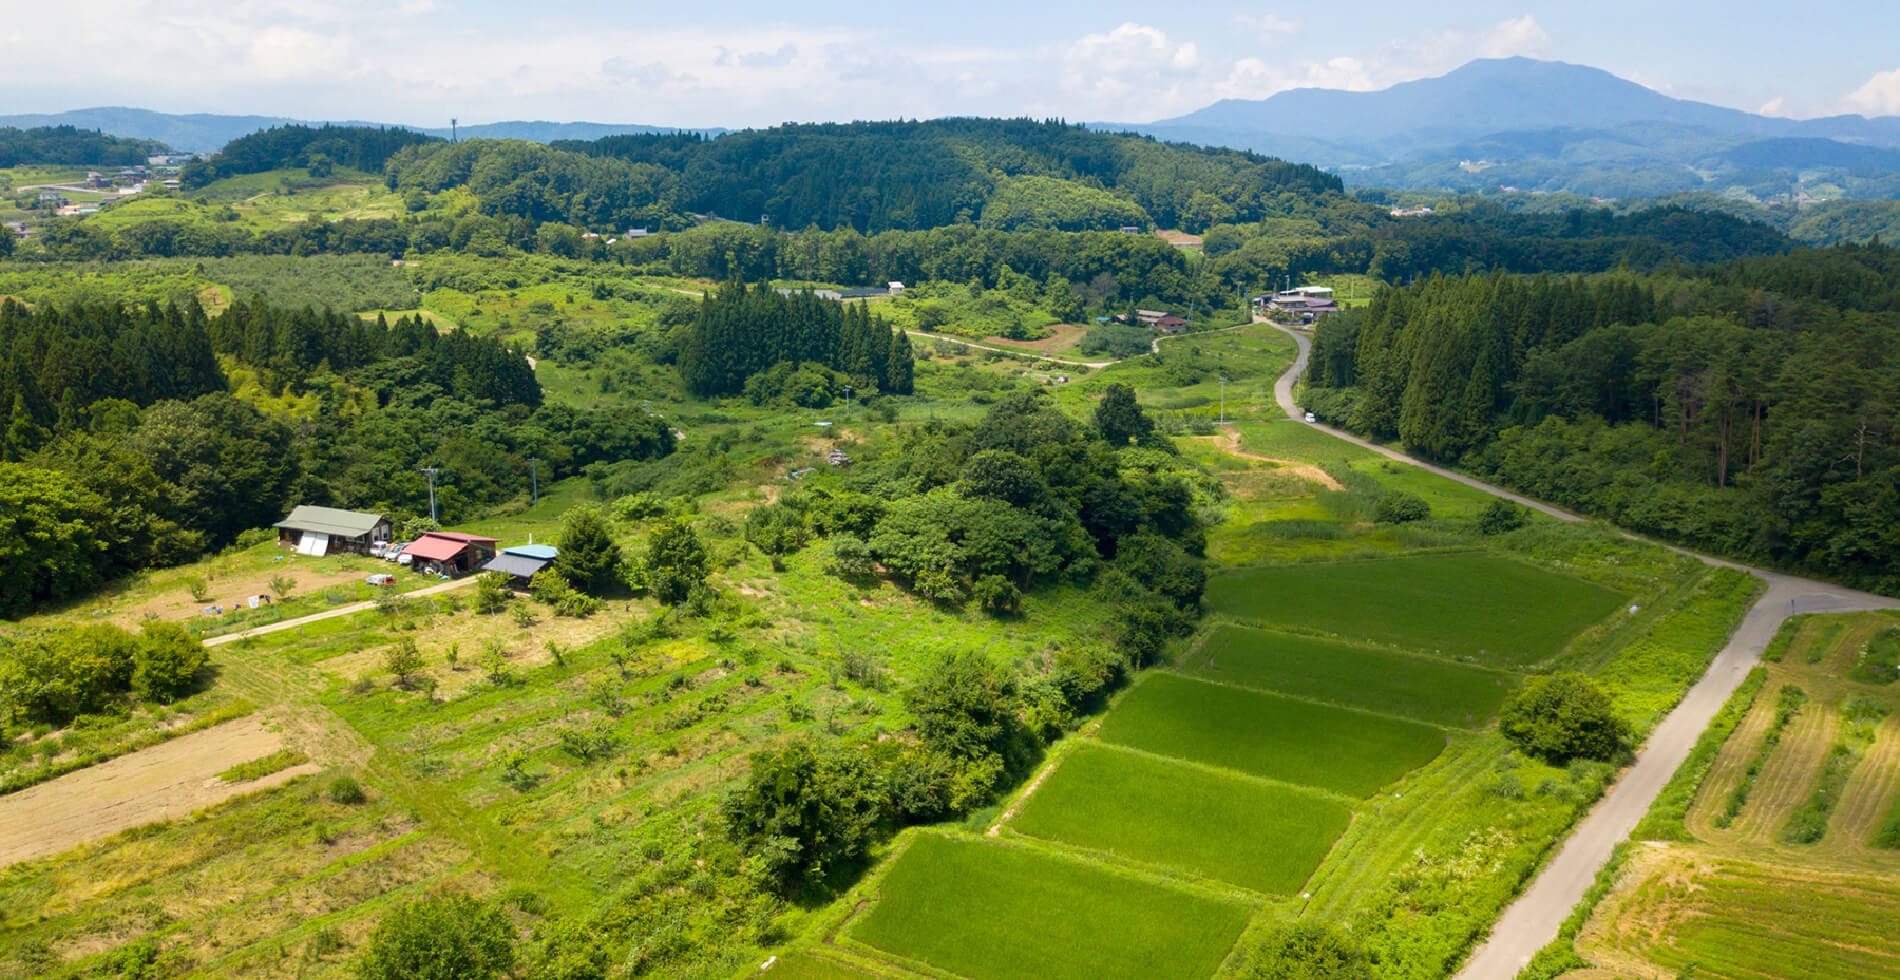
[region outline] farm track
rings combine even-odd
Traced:
[[[1650,734],[1632,766],[1626,770],[1494,925],[1488,939],[1469,956],[1457,980],[1511,980],[1541,948],[1552,941],[1618,843],[1625,841],[1727,699],[1740,684],[1787,617],[1798,612],[1838,612],[1873,609],[1900,609],[1900,600],[1755,568],[1662,544],[1670,550],[1716,566],[1739,569],[1764,580],[1768,586],[1701,677]],[[1318,423],[1303,423],[1333,437],[1570,523],[1585,520],[1579,516]],[[1275,384],[1275,397],[1290,421],[1302,417],[1292,393],[1309,360],[1312,340],[1296,331],[1280,328],[1298,347],[1295,361]]]

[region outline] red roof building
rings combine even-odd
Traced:
[[[459,575],[472,571],[496,556],[498,539],[451,532],[427,532],[404,548],[402,554],[411,557],[411,565],[419,570],[439,574]]]

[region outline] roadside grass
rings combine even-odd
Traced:
[[[1626,637],[1600,665],[1594,665],[1593,674],[1614,700],[1617,711],[1639,735],[1648,733],[1680,700],[1684,693],[1706,670],[1763,590],[1761,579],[1732,569],[1719,568],[1708,571],[1669,614],[1640,625],[1635,635]]]
[[[868,972],[855,966],[848,966],[834,959],[805,953],[795,953],[779,956],[770,967],[751,972],[769,980],[867,980],[881,975]]]
[[[1304,791],[1260,782],[1163,759],[1095,745],[1083,745],[1061,761],[1008,826],[1014,832],[1055,840],[1137,861],[1173,866],[1264,893],[1285,894],[1299,890],[1352,818],[1347,805]]]
[[[280,749],[262,757],[230,767],[219,774],[219,778],[226,782],[233,783],[253,781],[307,762],[307,754],[297,749]]]
[[[1633,840],[1689,841],[1694,839],[1685,822],[1707,776],[1724,744],[1753,706],[1767,679],[1766,670],[1756,667],[1724,705],[1698,739],[1690,754],[1665,786],[1642,821],[1631,833]]]
[[[1492,666],[1524,666],[1548,659],[1586,627],[1608,616],[1624,597],[1605,587],[1500,556],[1466,553],[1244,569],[1211,577],[1207,589],[1208,607],[1240,619],[1369,640]]]
[[[1388,650],[1357,646],[1303,636],[1222,624],[1183,664],[1184,671],[1209,679],[1453,727],[1478,728],[1494,718],[1504,698],[1517,686],[1517,678],[1508,673]]]
[[[1368,797],[1406,773],[1432,760],[1446,745],[1443,731],[1415,722],[1338,708],[1161,672],[1145,677],[1104,719],[1099,732],[1103,741],[1285,782],[1322,788],[1358,798]]]
[[[893,954],[978,980],[1092,980],[1109,976],[1201,980],[1213,974],[1251,917],[1246,907],[1115,873],[1087,864],[1007,844],[920,833],[895,861],[881,882],[876,903],[848,930],[851,938]]]
[[[142,705],[122,718],[93,716],[62,731],[0,741],[0,793],[9,793],[252,713],[252,703],[226,690],[214,688],[169,705]]]

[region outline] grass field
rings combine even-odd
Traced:
[[[1212,975],[1250,919],[1249,909],[1024,848],[927,834],[919,834],[884,876],[876,903],[850,930],[851,937],[888,952],[979,980],[1096,980],[1118,976],[1146,980],[1201,980]]]
[[[1453,554],[1248,569],[1210,578],[1206,596],[1210,608],[1247,620],[1321,631],[1465,659],[1491,666],[1522,666],[1548,659],[1584,628],[1608,615],[1624,598],[1608,588],[1509,559],[1477,554]]]
[[[1444,733],[1430,726],[1197,680],[1170,672],[1149,676],[1106,717],[1099,732],[1105,741],[1282,781],[1318,787],[1357,797],[1367,796],[1435,757],[1445,745]]]
[[[1487,723],[1496,713],[1504,697],[1516,686],[1516,679],[1508,673],[1390,651],[1354,646],[1315,638],[1233,626],[1221,626],[1183,666],[1185,670],[1209,679],[1407,717],[1438,725],[1477,727]]]
[[[1178,867],[1266,893],[1294,893],[1308,879],[1351,819],[1349,807],[1310,793],[1099,746],[1084,746],[1067,757],[1044,781],[1010,825],[1013,830],[1139,860]]]

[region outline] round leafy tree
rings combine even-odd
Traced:
[[[1553,763],[1563,763],[1577,758],[1604,760],[1616,755],[1628,733],[1625,724],[1614,712],[1610,699],[1592,680],[1574,673],[1533,678],[1507,700],[1500,715],[1500,732],[1525,753]]]
[[[515,928],[501,908],[464,895],[451,894],[420,899],[395,909],[381,920],[356,968],[359,980],[491,980],[511,972],[515,963]]]

